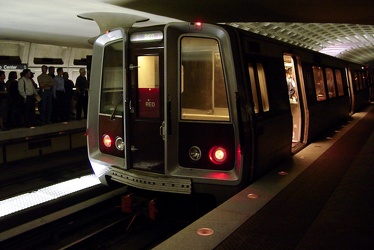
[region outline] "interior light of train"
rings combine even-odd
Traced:
[[[105,134],[104,134],[103,138],[103,142],[104,146],[109,147],[107,148],[111,147],[112,143],[112,140],[109,135]]]
[[[150,31],[146,32],[139,32],[131,34],[130,39],[131,42],[153,42],[160,41],[163,39],[163,35],[162,31]]]
[[[115,145],[118,150],[123,151],[124,149],[124,142],[123,138],[119,137],[117,137],[115,141]]]
[[[200,148],[196,146],[192,146],[189,150],[189,156],[193,161],[197,161],[200,160],[202,154]]]
[[[221,164],[225,162],[227,158],[227,154],[226,150],[222,147],[215,146],[210,150],[209,155],[210,160],[215,164]]]

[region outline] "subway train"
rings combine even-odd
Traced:
[[[110,185],[118,182],[137,189],[184,194],[207,194],[215,196],[219,200],[224,200],[247,186],[314,140],[369,103],[369,83],[365,67],[333,57],[295,46],[222,24],[177,22],[159,26],[135,28],[127,27],[110,29],[94,40],[91,74],[87,128],[87,142],[89,159],[95,173],[103,184]]]

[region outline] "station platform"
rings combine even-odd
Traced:
[[[284,163],[218,207],[155,247],[155,249],[258,249],[374,249],[374,109],[372,104],[365,111],[354,114],[351,121],[303,149],[293,157],[291,161]]]
[[[86,131],[86,120],[73,120],[67,122],[55,123],[28,128],[16,128],[5,131],[0,131],[0,164],[1,164],[48,154],[86,146],[86,138],[84,135]]]

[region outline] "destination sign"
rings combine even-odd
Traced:
[[[0,64],[0,70],[20,70],[27,69],[27,65],[25,64]]]
[[[139,32],[131,34],[130,39],[130,41],[135,43],[138,42],[138,43],[143,42],[153,42],[160,41],[163,39],[163,35],[162,31],[149,31],[145,32]]]

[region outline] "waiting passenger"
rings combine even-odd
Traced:
[[[55,105],[53,105],[53,110],[54,120],[58,122],[59,121],[66,121],[66,105],[65,86],[64,79],[62,75],[63,75],[63,69],[58,67],[57,72],[57,77],[56,75],[53,79],[55,84],[53,87],[53,96],[55,100]]]
[[[22,77],[18,82],[18,88],[19,94],[23,97],[25,105],[25,125],[26,127],[30,127],[35,126],[36,117],[35,116],[35,95],[37,95],[38,94],[31,80],[30,80],[32,73],[30,69],[26,69],[21,73]]]
[[[76,115],[76,119],[79,120],[81,119],[82,109],[84,114],[84,119],[87,119],[87,115],[88,97],[88,87],[89,89],[88,82],[86,76],[86,71],[84,68],[80,68],[79,73],[80,71],[80,75],[77,77],[76,81],[77,101]]]
[[[52,87],[54,86],[54,82],[52,77],[51,76],[47,74],[47,67],[48,66],[44,65],[40,68],[42,69],[42,73],[38,76],[37,80],[38,80],[40,90],[40,94],[42,99],[40,106],[41,110],[40,111],[42,124],[49,124],[51,121],[52,108],[53,102],[53,98]]]
[[[73,92],[74,85],[73,81],[69,79],[69,75],[68,72],[64,72],[63,74],[65,91],[66,101],[66,107],[67,121],[68,119],[69,121],[73,114],[73,109],[72,111],[73,104],[74,90]]]
[[[38,85],[35,81],[34,78],[35,74],[36,73],[32,72],[31,73],[30,79],[33,85],[36,90],[38,89]]]
[[[17,72],[15,71],[11,71],[8,76],[7,86],[9,98],[9,113],[8,120],[11,126],[14,127],[23,126],[24,120],[24,102],[22,97],[19,93],[18,89]]]
[[[50,75],[53,79],[55,76],[55,67],[54,66],[50,66],[48,69],[48,75]]]

